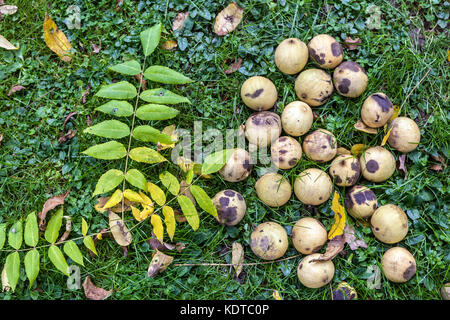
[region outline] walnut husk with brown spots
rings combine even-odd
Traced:
[[[303,151],[307,157],[311,160],[319,162],[325,162],[329,161],[333,159],[337,153],[337,142],[335,137],[330,131],[323,129],[317,129],[305,137],[302,145]]]
[[[243,84],[241,88],[241,97],[245,105],[252,109],[256,111],[264,111],[269,109],[273,107],[277,99],[277,90],[275,86],[272,81],[265,77],[259,76],[254,76],[247,79]]]
[[[288,180],[281,175],[276,173],[268,173],[259,178],[255,185],[256,192],[259,199],[267,205],[271,207],[279,207],[283,205],[288,202],[292,194],[292,189],[291,185]]]
[[[293,101],[286,106],[283,110],[281,117],[282,126],[284,131],[288,134],[296,137],[301,136],[307,133],[310,129],[314,120],[313,113],[311,107],[307,103],[300,101]]]
[[[334,89],[331,76],[323,70],[314,68],[302,71],[298,76],[295,82],[295,91],[298,98],[312,107],[323,105],[329,98],[332,94]]]
[[[318,288],[322,287],[326,285],[333,279],[335,271],[334,263],[330,260],[326,261],[320,261],[316,260],[322,255],[319,253],[315,253],[307,256],[301,260],[298,266],[297,271],[297,275],[299,280],[305,287],[312,288]]]
[[[361,110],[361,120],[368,126],[372,128],[378,128],[384,126],[389,120],[392,116],[394,112],[393,104],[392,103],[387,95],[381,92],[376,93],[372,94],[364,100]]]
[[[273,112],[265,111],[254,113],[246,120],[244,131],[245,136],[249,143],[257,147],[265,147],[270,145],[275,140],[280,136],[282,129],[281,123],[281,119],[279,115]]]
[[[346,97],[353,98],[359,97],[366,90],[368,82],[368,77],[365,70],[358,63],[350,61],[345,61],[340,64],[333,72],[333,79],[334,85],[338,93]]]
[[[246,203],[242,195],[238,192],[230,189],[226,189],[219,192],[213,197],[212,201],[217,210],[217,219],[219,223],[224,224],[228,226],[232,226],[238,224],[242,220],[246,213]]]
[[[300,143],[295,139],[291,137],[287,136],[282,136],[273,142],[271,146],[271,155],[272,161],[274,165],[281,169],[290,169],[296,166],[301,158],[302,154],[302,149]]]
[[[415,121],[407,117],[397,117],[390,122],[389,127],[391,130],[388,140],[389,145],[398,151],[405,153],[411,152],[416,149],[419,144],[421,139],[421,135],[420,130],[418,126]]]
[[[406,249],[402,247],[393,247],[386,251],[383,256],[381,261],[382,267],[383,272],[387,279],[393,282],[399,283],[403,283],[409,281],[416,273],[416,262],[414,256]]]
[[[351,186],[355,184],[358,180],[361,174],[361,170],[359,160],[358,158],[351,155],[338,155],[333,161],[329,169],[329,174],[333,179],[336,185],[341,186]]]
[[[258,225],[252,233],[250,239],[250,245],[251,249],[255,255],[264,260],[273,260],[281,258],[286,252],[289,244],[286,230],[279,224],[274,222],[265,222]]]
[[[344,203],[347,211],[350,215],[357,219],[366,219],[370,217],[376,210],[378,205],[376,196],[374,192],[367,187],[360,185],[355,185],[348,191],[345,197]]]
[[[370,222],[371,228],[374,235],[378,240],[384,243],[391,244],[398,243],[404,239],[408,231],[408,220],[407,216],[403,210],[399,207],[393,204],[388,204],[380,207],[376,210],[371,217]]]
[[[219,172],[223,179],[229,182],[238,182],[244,180],[249,176],[252,171],[253,166],[251,163],[251,158],[249,153],[245,150],[240,148],[236,148],[228,159],[224,166]]]
[[[394,157],[392,153],[383,147],[379,146],[368,148],[360,157],[361,170],[363,177],[368,180],[374,182],[380,182],[388,180],[394,173],[396,168],[396,162]]]
[[[343,50],[341,44],[334,38],[326,34],[319,34],[312,38],[308,44],[309,53],[311,60],[318,64],[321,68],[328,69],[333,69],[341,63],[343,59]]]
[[[320,250],[327,240],[327,231],[322,223],[318,220],[311,217],[306,217],[298,220],[293,227],[291,236],[292,242],[297,251],[303,254],[310,254],[316,252]]]
[[[275,51],[274,58],[275,63],[280,71],[286,74],[292,75],[299,73],[303,69],[306,64],[308,60],[308,48],[306,44],[302,41],[296,38],[289,38],[282,41],[277,47]]]

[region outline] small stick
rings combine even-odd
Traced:
[[[425,75],[421,78],[421,79],[412,89],[408,94],[404,100],[402,104],[399,109],[400,110],[401,110],[406,101],[412,93],[420,84],[425,78],[431,70],[431,68],[429,68]]]
[[[281,259],[272,261],[268,261],[251,263],[244,263],[240,265],[244,266],[250,266],[255,265],[268,264],[275,263],[288,260],[299,257],[302,254],[298,254],[296,255]],[[232,266],[235,264],[219,263],[201,263],[197,264],[193,263],[188,263],[190,264],[174,264],[174,266]]]

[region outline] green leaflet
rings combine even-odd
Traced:
[[[162,88],[155,89],[151,89],[143,91],[140,97],[143,100],[150,103],[165,104],[192,103],[187,98],[176,94],[166,89]]]
[[[17,250],[21,247],[23,240],[23,229],[22,222],[19,220],[18,222],[17,220],[9,230],[8,237],[8,244],[12,247]]]
[[[87,155],[97,159],[108,160],[113,160],[120,159],[126,156],[127,151],[123,144],[116,141],[111,141],[101,144],[95,145],[82,152]]]
[[[104,98],[113,99],[123,100],[135,98],[137,94],[137,89],[130,83],[126,81],[122,81],[108,85],[103,85],[100,89],[95,95],[96,96]]]
[[[209,155],[208,155],[205,159],[202,165],[202,174],[206,175],[207,174],[211,174],[216,172],[220,170],[225,164],[231,155],[234,151],[234,149],[225,149]]]
[[[124,123],[117,120],[107,120],[97,124],[93,126],[87,127],[83,132],[107,138],[118,139],[128,136],[130,134],[130,130],[127,124]]]
[[[40,262],[40,255],[37,249],[32,249],[26,253],[24,260],[25,271],[30,284],[29,283],[29,288],[32,288],[31,287],[38,275],[40,270],[39,264]]]
[[[125,176],[126,181],[130,183],[132,185],[146,192],[147,190],[147,182],[145,177],[139,170],[135,169],[130,169],[132,170],[128,170]]]
[[[35,212],[31,212],[27,217],[25,224],[24,239],[26,244],[31,247],[35,247],[38,243],[39,237],[39,231],[38,227],[37,218]]]
[[[179,193],[180,189],[180,184],[176,177],[169,172],[165,171],[166,172],[160,173],[159,177],[162,183],[168,190],[171,194],[176,195]]]
[[[170,136],[150,126],[146,125],[141,125],[143,126],[137,126],[133,131],[133,137],[138,140],[140,140],[146,142],[151,142],[155,143],[159,142],[165,144],[173,144],[174,142]]]
[[[144,75],[145,78],[152,81],[167,84],[185,84],[193,82],[193,80],[187,77],[182,74],[167,67],[163,66],[153,65],[155,66],[151,66],[145,70]]]
[[[69,272],[69,268],[67,263],[62,252],[61,251],[56,245],[51,245],[48,251],[48,256],[50,260],[56,268],[64,274],[68,276],[70,275]]]
[[[85,236],[83,239],[83,244],[96,255],[98,256],[93,239],[89,236]]]
[[[175,117],[179,114],[179,110],[164,105],[152,104],[147,104],[140,107],[136,110],[136,117],[142,120],[164,120],[171,119]]]
[[[121,74],[133,76],[139,74],[141,71],[141,67],[138,61],[134,60],[130,60],[123,63],[112,66],[107,69],[117,72]]]
[[[62,224],[63,214],[63,207],[60,207],[56,212],[50,219],[47,225],[44,235],[45,239],[50,243],[55,243],[58,237],[60,229]]]
[[[194,171],[195,170],[191,169],[187,172],[186,177],[186,182],[187,184],[191,184],[193,180],[194,175]]]
[[[7,278],[10,286],[13,292],[14,292],[19,279],[20,271],[20,257],[18,251],[11,253],[6,257],[5,266]]]
[[[111,115],[119,117],[127,117],[132,115],[134,110],[132,105],[128,102],[126,101],[112,100],[96,108],[95,110]]]
[[[86,236],[86,235],[88,231],[88,225],[84,218],[82,218],[82,226],[81,231],[82,229],[82,235],[85,236]]]
[[[0,249],[2,249],[4,245],[6,238],[6,228],[7,224],[5,223],[1,224],[0,225]]]
[[[157,47],[160,40],[161,35],[162,25],[163,24],[159,23],[141,32],[140,35],[141,43],[143,48],[144,56],[146,57],[150,55],[155,49]]]
[[[131,150],[130,149],[129,155],[132,160],[139,162],[147,163],[150,164],[163,162],[168,160],[165,158],[159,153],[155,150],[147,147],[138,147]]]
[[[68,256],[75,262],[83,266],[84,266],[82,253],[81,252],[76,244],[72,239],[64,244],[63,249],[67,256]]]
[[[100,177],[95,188],[95,190],[92,196],[93,197],[96,195],[105,193],[110,191],[117,187],[123,180],[124,179],[124,175],[122,171],[115,169],[110,169]]]
[[[200,187],[195,185],[190,186],[190,190],[192,194],[196,200],[199,206],[205,211],[210,214],[214,217],[217,218],[217,210],[214,205],[212,201],[205,191]]]
[[[194,205],[191,200],[187,197],[183,195],[177,196],[177,200],[185,217],[187,221],[194,231],[198,230],[199,224],[199,217],[196,209]]]

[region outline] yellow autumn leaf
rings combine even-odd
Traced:
[[[44,39],[47,46],[60,57],[60,59],[68,63],[73,57],[69,56],[72,45],[62,31],[58,29],[56,24],[50,17],[46,12],[44,23],[43,25],[44,35]]]
[[[141,191],[139,191],[139,195],[140,195],[143,201],[141,202],[140,202],[143,207],[146,205],[153,205],[153,203],[149,197]]]
[[[339,200],[340,196],[338,192],[334,190],[334,195],[333,197],[331,210],[335,213],[334,218],[335,221],[330,230],[328,234],[328,239],[330,240],[337,236],[344,234],[344,230],[346,222],[346,216],[344,207],[339,203]]]
[[[141,214],[140,210],[135,207],[131,206],[132,212],[132,213],[134,217],[137,221],[141,221]]]
[[[352,146],[351,151],[350,151],[352,155],[354,155],[356,157],[360,155],[365,148],[366,146],[363,144],[356,144]]]
[[[123,195],[125,198],[133,202],[136,202],[141,203],[144,201],[142,197],[135,191],[129,189],[125,189],[127,190],[124,190]]]
[[[367,126],[360,118],[354,126],[357,130],[371,134],[375,134],[379,131],[375,128],[372,128]]]
[[[153,213],[154,209],[153,203],[152,205],[146,205],[142,211],[140,213],[140,221],[144,220]]]
[[[103,233],[98,233],[96,236],[98,240],[102,240],[103,239],[102,234]]]
[[[283,300],[280,294],[277,290],[273,290],[273,296],[275,300]]]
[[[400,108],[398,105],[394,105],[393,107],[394,111],[393,115],[391,117],[388,122],[388,123],[390,122],[399,116]]]
[[[169,41],[165,41],[162,45],[162,48],[166,50],[174,50],[178,45],[176,41],[172,40],[167,40]]]
[[[202,168],[202,164],[193,162],[192,160],[179,156],[176,161],[181,170],[186,173],[187,172],[191,170],[193,171],[193,173],[207,179],[211,179],[211,175],[202,175],[201,168]]]
[[[337,155],[351,155],[351,152],[347,149],[343,147],[339,147],[338,149],[337,147]]]
[[[392,129],[392,126],[388,131],[383,138],[381,145],[382,146],[384,146],[386,143],[391,133]]]
[[[162,133],[169,135],[172,139],[173,141],[177,141],[178,137],[178,136],[175,131],[176,130],[176,126],[174,125],[169,125],[171,126],[166,126],[162,131]],[[160,151],[169,148],[174,148],[176,142],[175,142],[171,144],[166,144],[159,142],[157,144],[157,151]]]
[[[103,207],[103,209],[107,209],[116,206],[122,200],[123,196],[122,191],[119,189],[117,189],[106,203]]]
[[[162,208],[162,210],[164,217],[164,221],[166,226],[166,230],[171,240],[172,240],[175,232],[176,226],[176,222],[174,212],[174,210],[170,207],[166,205]]]
[[[147,185],[148,190],[152,199],[160,206],[163,206],[166,202],[166,197],[164,191],[156,185],[150,182],[148,182]]]
[[[84,218],[82,218],[82,235],[85,236],[86,236],[86,235],[88,231],[88,225]]]
[[[160,217],[157,215],[155,214],[151,216],[151,223],[153,228],[153,232],[157,238],[162,244],[163,242],[163,235],[164,231],[162,221]]]

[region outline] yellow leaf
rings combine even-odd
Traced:
[[[392,116],[391,117],[388,122],[390,122],[396,118],[398,117],[400,111],[400,107],[398,105],[394,105],[393,108],[394,108],[394,112]]]
[[[88,225],[84,218],[82,218],[82,235],[85,236],[86,236],[86,235],[88,231]]]
[[[351,155],[351,152],[345,148],[341,147],[340,147],[338,148],[337,149],[337,155]]]
[[[356,157],[360,155],[362,153],[363,149],[365,149],[366,146],[363,144],[356,144],[352,146],[351,150],[351,154],[355,156]]]
[[[132,190],[128,189],[126,189],[125,191],[124,189],[123,195],[125,198],[133,202],[136,202],[141,203],[144,201],[142,197],[136,192]]]
[[[166,197],[164,191],[156,185],[150,182],[148,182],[147,185],[147,187],[152,199],[160,206],[162,206],[164,205],[166,201]]]
[[[171,126],[166,126],[162,131],[162,133],[169,135],[172,139],[174,141],[178,140],[178,136],[175,131],[176,130],[176,126],[174,125],[169,125]],[[160,151],[169,148],[174,148],[176,142],[175,142],[171,144],[166,144],[158,142],[157,145],[157,151]]]
[[[103,233],[98,233],[96,236],[98,240],[102,240],[103,239],[102,234]]]
[[[172,40],[167,40],[169,41],[165,41],[162,45],[162,48],[166,50],[174,50],[178,45],[176,41]]]
[[[331,210],[335,213],[334,217],[335,221],[330,230],[328,234],[328,239],[330,240],[337,236],[344,234],[344,230],[346,222],[346,216],[344,207],[339,203],[339,193],[336,191],[334,191],[334,195],[333,197]]]
[[[68,62],[72,59],[69,55],[70,50],[72,49],[72,45],[62,31],[58,29],[57,25],[50,17],[47,12],[46,14],[43,26],[44,34],[44,39],[47,46],[60,57],[61,60]]]
[[[371,134],[375,134],[379,131],[375,128],[372,128],[367,126],[360,118],[354,126],[357,130],[365,132]]]
[[[150,198],[141,191],[139,191],[139,194],[143,200],[141,203],[143,207],[146,205],[153,205],[153,203]]]
[[[140,213],[140,221],[141,221],[145,219],[150,215],[153,213],[154,209],[153,205],[148,205],[144,207],[144,208]]]
[[[391,133],[392,129],[392,126],[388,131],[383,138],[381,145],[382,146],[384,146],[386,143]]]
[[[122,200],[123,196],[122,191],[119,189],[117,189],[106,203],[103,207],[103,209],[107,209],[116,206]]]
[[[273,290],[273,296],[275,300],[283,300],[281,296],[277,290]]]
[[[157,215],[155,214],[151,216],[151,223],[153,227],[153,232],[157,238],[162,244],[163,242],[163,226],[161,218]]]
[[[20,48],[13,45],[5,38],[1,35],[0,36],[0,47],[5,49],[8,50],[16,50]]]
[[[172,208],[166,205],[166,206],[163,207],[162,210],[164,217],[164,221],[166,225],[166,230],[171,240],[172,240],[175,232],[176,226],[176,222],[174,212]]]
[[[131,209],[132,209],[132,213],[135,218],[137,221],[141,221],[141,214],[140,210],[135,207],[132,206]]]

